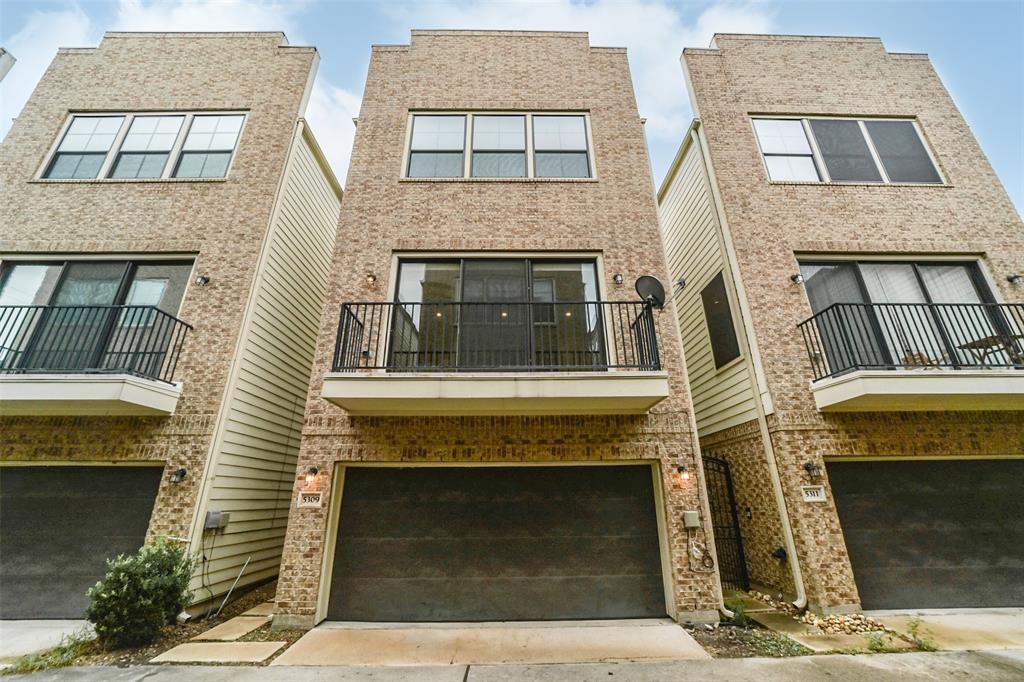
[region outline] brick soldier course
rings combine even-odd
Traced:
[[[307,488],[302,474],[313,464],[321,471],[314,485],[326,493],[322,509],[292,508],[277,598],[276,626],[312,627],[316,616],[331,496],[337,493],[332,476],[338,463],[599,462],[613,460],[652,460],[660,465],[671,560],[672,604],[680,620],[717,620],[718,592],[713,573],[690,570],[681,511],[704,508],[699,475],[684,482],[674,473],[679,464],[697,469],[689,398],[674,313],[668,308],[657,315],[660,355],[670,378],[671,395],[644,416],[353,417],[319,397],[337,340],[339,308],[344,301],[388,300],[393,252],[418,251],[507,255],[532,252],[599,253],[603,259],[602,300],[636,300],[631,284],[638,275],[652,274],[667,282],[643,129],[636,107],[624,49],[591,47],[586,33],[413,31],[410,45],[374,46],[357,127],[335,257],[308,402],[295,493]],[[595,180],[402,180],[409,111],[465,111],[590,112]],[[623,272],[627,285],[616,286],[610,276]],[[709,544],[705,528],[695,533],[698,540]],[[366,273],[376,274],[376,283],[368,285]]]

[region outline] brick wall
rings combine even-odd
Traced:
[[[776,411],[769,421],[811,604],[824,610],[851,608],[858,599],[834,504],[802,504],[798,487],[809,483],[803,464],[809,460],[823,467],[825,457],[892,456],[962,456],[1021,455],[1024,451],[1024,423],[1019,412],[825,414],[817,412],[808,386],[812,370],[795,325],[812,315],[805,291],[788,280],[797,269],[797,253],[903,254],[924,257],[930,254],[957,254],[979,259],[992,274],[998,297],[1007,302],[1024,302],[1024,288],[1007,284],[1006,277],[1024,265],[1024,226],[968,126],[925,55],[888,53],[878,39],[719,35],[712,50],[686,50],[683,56],[731,233],[764,370]],[[818,185],[768,182],[750,122],[750,113],[916,117],[949,184],[940,186]]]
[[[409,250],[452,251],[585,251],[602,253],[606,280],[599,283],[604,298],[634,300],[632,286],[615,287],[611,274],[621,272],[629,284],[642,273],[668,280],[656,215],[648,158],[624,50],[591,48],[584,33],[416,32],[410,45],[373,48],[347,183],[332,277],[315,364],[298,471],[314,464],[324,473],[318,482],[330,493],[333,464],[346,461],[525,462],[645,459],[662,463],[676,606],[683,617],[715,619],[716,597],[710,576],[689,570],[681,511],[700,508],[697,480],[674,483],[670,474],[678,462],[694,468],[691,413],[674,314],[669,308],[657,315],[663,362],[670,376],[671,396],[645,417],[352,418],[318,396],[335,342],[338,310],[343,301],[386,300],[393,252]],[[457,110],[590,111],[597,181],[400,181],[408,112],[423,109]],[[278,594],[279,621],[308,626],[314,622],[329,500],[323,509],[292,509]],[[366,273],[377,275],[377,285],[367,286]]]
[[[313,48],[284,48],[282,33],[192,34],[114,34],[107,34],[97,48],[60,50],[0,147],[0,258],[9,255],[156,254],[195,255],[195,272],[209,275],[210,285],[200,288],[189,285],[178,316],[195,327],[187,338],[175,378],[185,384],[174,414],[168,417],[24,417],[0,419],[0,457],[6,461],[163,461],[168,472],[185,465],[189,475],[178,485],[163,477],[149,533],[187,536],[254,273],[286,155],[315,55]],[[228,176],[225,180],[67,181],[32,181],[70,112],[242,110],[250,112]]]

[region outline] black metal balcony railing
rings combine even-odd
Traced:
[[[173,378],[186,335],[192,326],[153,306],[97,305],[64,306],[0,306],[0,373],[125,373],[169,383]]]
[[[402,372],[515,371],[596,371],[612,369],[660,370],[655,321],[651,305],[644,302],[600,302],[418,303],[370,302],[347,303],[342,306],[332,371],[379,369]]]
[[[855,369],[895,369],[925,367],[956,368],[1024,368],[1024,304],[856,304],[836,303],[798,325],[811,361],[815,380],[835,376]]]

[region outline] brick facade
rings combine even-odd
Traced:
[[[657,315],[662,361],[670,376],[671,396],[645,416],[353,418],[318,396],[336,341],[339,307],[345,301],[386,300],[395,251],[474,252],[598,252],[603,259],[602,299],[633,300],[632,286],[615,286],[611,274],[622,273],[629,284],[640,274],[653,274],[668,282],[656,214],[648,157],[624,49],[591,48],[585,33],[549,33],[413,31],[411,45],[373,47],[347,183],[336,252],[310,392],[298,471],[315,464],[322,471],[316,483],[328,493],[323,509],[292,508],[278,593],[278,625],[310,626],[315,622],[334,465],[346,462],[584,462],[614,460],[648,460],[660,462],[671,558],[674,605],[680,619],[715,620],[718,597],[712,574],[690,570],[681,511],[702,508],[699,477],[684,482],[673,476],[677,463],[696,468],[691,411],[674,312],[668,309]],[[591,118],[597,180],[417,181],[400,179],[409,111],[410,110],[589,111]],[[367,284],[366,273],[376,274],[376,285]],[[300,475],[295,493],[306,485]]]
[[[79,257],[100,254],[123,257],[163,254],[195,258],[194,274],[208,274],[211,283],[201,288],[189,284],[178,316],[195,327],[187,338],[175,377],[184,386],[174,414],[166,417],[10,417],[0,419],[0,457],[5,461],[72,462],[161,461],[167,474],[184,465],[189,475],[177,485],[163,476],[148,534],[188,537],[243,318],[288,151],[317,54],[313,48],[288,48],[281,33],[181,34],[110,33],[96,48],[62,49],[51,64],[0,147],[0,204],[2,208],[0,256],[25,255]],[[249,114],[227,178],[212,180],[33,180],[70,112],[202,111],[245,111]]]
[[[718,35],[712,49],[686,49],[683,57],[697,114],[701,120],[728,227],[735,249],[753,328],[746,331],[758,341],[761,362],[775,411],[767,418],[811,606],[824,611],[856,608],[859,598],[830,490],[828,504],[803,504],[798,487],[809,483],[803,464],[811,461],[824,469],[825,457],[969,457],[1020,456],[1024,451],[1024,423],[1019,412],[962,412],[818,413],[808,387],[812,371],[796,325],[812,315],[804,290],[788,279],[798,269],[797,254],[901,254],[911,258],[953,254],[979,260],[991,275],[996,295],[1003,302],[1024,302],[1024,288],[1007,283],[1006,277],[1024,265],[1024,225],[966,123],[925,55],[888,53],[879,39]],[[930,186],[768,183],[749,118],[751,114],[769,114],[916,117],[949,184]],[[737,492],[741,496],[762,496],[757,490]]]

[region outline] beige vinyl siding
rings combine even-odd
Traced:
[[[659,196],[659,213],[672,280],[686,279],[686,288],[673,287],[699,436],[706,435],[757,418],[756,399],[746,355],[720,369],[715,368],[700,292],[725,266],[724,249],[709,183],[699,146],[688,141],[681,151],[682,157]],[[741,335],[730,273],[725,273],[737,335]]]
[[[294,481],[306,398],[340,209],[340,190],[326,167],[304,122],[299,122],[277,200],[240,345],[238,364],[227,392],[226,417],[214,449],[213,473],[197,523],[201,525],[206,511],[229,511],[230,522],[223,531],[201,533],[201,552],[210,560],[201,566],[192,584],[198,603],[227,592],[248,559],[249,563],[238,585],[265,580],[278,573]]]

